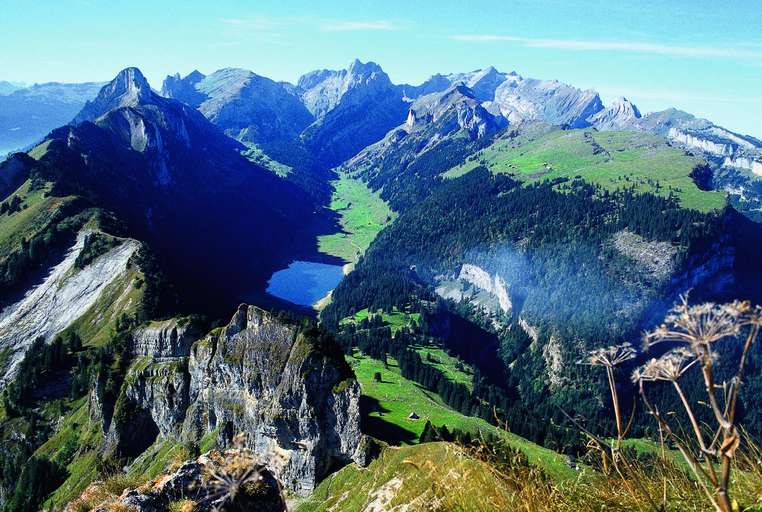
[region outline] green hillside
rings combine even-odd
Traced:
[[[542,134],[529,133],[514,137],[506,136],[468,158],[464,164],[455,167],[444,174],[448,179],[460,176],[481,165],[496,173],[510,173],[525,181],[531,181],[580,176],[590,182],[596,183],[609,190],[632,188],[641,192],[650,192],[663,196],[673,193],[678,196],[683,207],[706,211],[722,208],[726,201],[724,192],[701,191],[689,175],[701,160],[669,145],[664,138],[656,135],[638,132],[601,132],[591,129],[557,130]]]
[[[436,426],[446,425],[449,430],[457,429],[475,434],[498,435],[505,439],[508,445],[523,452],[531,463],[541,468],[550,475],[562,479],[573,475],[573,471],[567,465],[563,456],[511,433],[500,430],[483,419],[466,416],[449,408],[437,394],[402,376],[395,360],[389,356],[387,360],[387,367],[380,361],[356,353],[348,359],[361,385],[363,394],[369,407],[364,413],[363,421],[366,433],[382,440],[395,444],[416,444],[426,422],[429,421]],[[373,375],[377,372],[381,374],[381,382],[376,382]],[[409,415],[414,411],[420,419],[410,419]]]
[[[343,175],[340,179],[333,182],[334,190],[329,208],[338,214],[341,231],[333,234],[320,236],[318,240],[319,250],[324,253],[339,257],[348,263],[354,263],[367,248],[384,226],[397,216],[380,197],[379,193],[371,191],[366,184],[359,180]]]

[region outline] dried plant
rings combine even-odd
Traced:
[[[676,342],[682,345],[659,358],[653,358],[633,373],[633,379],[647,408],[667,437],[673,441],[695,475],[715,510],[722,512],[731,512],[734,508],[729,492],[732,463],[741,439],[735,417],[737,404],[747,358],[762,323],[762,309],[740,301],[724,304],[708,303],[690,306],[685,295],[680,302],[665,319],[665,323],[645,336],[644,344],[646,349],[663,342]],[[674,425],[675,420],[663,415],[647,396],[646,384],[655,381],[670,382],[679,398],[691,425],[694,443],[676,433],[678,425]],[[695,365],[700,369],[707,398],[715,424],[709,432],[702,428],[693,407],[687,399],[678,380]],[[730,381],[715,383],[716,345],[724,340],[737,338],[745,336],[742,352],[737,364],[735,375]]]
[[[236,509],[235,504],[240,503],[245,506],[246,501],[245,497],[254,495],[260,487],[264,486],[264,479],[267,472],[263,460],[267,460],[277,465],[283,454],[269,452],[264,457],[256,457],[252,451],[245,447],[245,438],[243,434],[238,434],[234,439],[234,447],[214,457],[209,464],[205,464],[205,471],[202,478],[207,489],[207,499],[212,505],[215,512]],[[279,487],[278,492],[283,494]]]
[[[605,368],[613,407],[617,437],[609,443],[585,429],[575,420],[568,416],[581,430],[589,439],[588,447],[601,454],[603,468],[605,473],[609,473],[609,461],[624,485],[626,490],[637,502],[639,495],[645,498],[653,509],[659,509],[649,493],[644,487],[632,465],[622,451],[622,444],[630,429],[635,416],[635,402],[633,404],[626,427],[623,422],[623,416],[616,384],[615,369],[636,357],[637,353],[633,346],[628,342],[611,346],[595,349],[589,352],[588,357],[579,363],[594,366],[600,366]],[[635,484],[641,493],[636,492],[631,483]],[[624,477],[626,472],[631,478]]]
[[[606,370],[609,387],[615,414],[616,425],[618,440],[621,441],[626,435],[628,428],[623,427],[621,410],[614,372],[615,368],[636,357],[636,351],[629,342],[617,345],[596,349],[590,352],[586,364],[597,366],[603,366]]]

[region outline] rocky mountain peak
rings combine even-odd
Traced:
[[[617,110],[628,114],[636,118],[640,118],[641,114],[638,108],[631,101],[624,97],[619,97],[613,102],[611,107]]]
[[[377,63],[370,61],[366,63],[361,62],[359,59],[356,59],[348,66],[347,71],[351,74],[363,74],[380,73],[385,74],[382,69]]]
[[[462,130],[466,132],[471,139],[477,139],[493,133],[507,125],[507,121],[499,115],[494,115],[487,110],[472,89],[461,83],[456,83],[444,91],[423,96],[417,99],[410,108],[407,120],[401,128],[409,133],[417,132],[416,138],[427,139],[434,145],[443,138]],[[419,145],[418,149],[430,147],[428,143]]]
[[[351,95],[350,104],[360,104],[372,97],[392,94],[401,98],[401,93],[392,83],[389,77],[378,64],[371,62],[364,63],[356,59],[345,69],[337,71],[329,70],[314,71],[300,77],[297,86],[301,99],[308,110],[318,119],[322,117],[339,105],[346,97]]]
[[[165,97],[176,99],[196,108],[204,99],[204,95],[200,93],[196,90],[197,84],[207,77],[199,72],[195,70],[184,78],[178,73],[166,77],[162,84],[161,94]]]
[[[638,108],[625,97],[619,97],[608,107],[596,113],[588,119],[591,125],[604,130],[612,130],[631,129],[635,126],[635,121],[641,118],[641,114]]]
[[[200,80],[206,77],[204,74],[197,70],[193,70],[186,78],[192,80]]]
[[[123,70],[110,82],[103,87],[95,99],[87,102],[73,122],[77,124],[84,121],[92,121],[108,112],[117,108],[152,103],[154,95],[146,79],[139,69],[134,66]]]
[[[476,98],[474,91],[470,88],[463,84],[457,84],[445,92],[440,99],[440,103],[442,103],[453,97],[464,97],[473,99],[477,99]]]
[[[176,99],[198,109],[205,117],[224,131],[228,136],[242,141],[256,143],[268,143],[276,141],[294,141],[301,131],[312,122],[313,118],[293,91],[293,87],[256,74],[249,70],[237,68],[223,68],[206,76],[196,71],[183,78],[166,77],[162,89],[162,94],[166,97]]]
[[[146,79],[139,69],[134,67],[130,67],[123,70],[108,84],[102,89],[97,99],[116,102],[117,101],[124,105],[130,103],[144,101],[151,98],[152,93],[150,87]]]

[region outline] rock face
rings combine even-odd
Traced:
[[[287,86],[243,69],[225,68],[206,76],[196,71],[181,79],[178,75],[165,79],[162,88],[162,94],[167,97],[180,100],[199,110],[204,116],[230,136],[244,142],[267,143],[278,141],[295,141],[301,132],[305,128],[314,120],[313,116],[296,95],[291,92]]]
[[[470,264],[464,264],[461,268],[458,279],[470,283],[476,287],[489,293],[496,297],[500,307],[504,313],[510,313],[512,306],[507,284],[500,275],[495,274],[494,278],[487,272],[478,266]]]
[[[356,60],[347,69],[339,71],[320,70],[310,73],[300,78],[297,85],[297,90],[306,107],[316,117],[316,121],[303,132],[302,137],[307,148],[325,165],[331,167],[339,164],[355,154],[363,148],[379,140],[392,128],[404,122],[408,111],[408,104],[403,100],[401,88],[392,84],[387,74],[376,63],[362,63]]]
[[[589,118],[589,122],[594,126],[600,130],[622,130],[631,129],[635,120],[640,119],[641,114],[637,107],[626,98],[620,97],[604,110],[598,112]]]
[[[686,146],[693,148],[715,155],[722,157],[729,157],[733,155],[735,148],[730,144],[723,141],[710,140],[693,133],[676,128],[670,128],[668,135],[669,138]]]
[[[751,171],[754,174],[758,176],[762,176],[762,157],[757,159],[750,157],[738,156],[740,157],[730,157],[723,160],[723,166],[728,167],[732,167],[744,169]]]
[[[127,270],[128,262],[139,247],[138,241],[127,240],[97,258],[83,269],[76,268],[75,263],[84,246],[88,231],[82,231],[61,262],[51,268],[43,282],[28,291],[23,298],[0,312],[0,349],[7,351],[8,356],[0,374],[0,388],[4,386],[14,374],[16,367],[33,341],[40,336],[49,341],[90,309],[109,285],[121,277]]]
[[[712,125],[706,128],[699,130],[694,129],[670,128],[666,135],[672,140],[688,148],[701,151],[706,155],[718,159],[722,166],[747,170],[757,175],[762,175],[762,142],[735,134],[717,126]]]
[[[126,376],[125,397],[135,409],[146,413],[151,416],[149,425],[154,424],[159,435],[166,437],[179,433],[181,423],[185,419],[189,396],[189,386],[187,368],[187,357],[179,357],[167,360],[138,359]],[[146,415],[145,422],[149,421]]]
[[[218,334],[211,335],[193,346],[189,362],[190,382],[190,408],[183,428],[187,436],[197,436],[219,429],[225,435],[244,434],[256,453],[281,453],[284,459],[282,467],[274,471],[286,487],[302,495],[309,494],[333,466],[350,462],[358,448],[361,438],[359,404],[360,388],[343,359],[324,354],[293,326],[281,324],[263,311],[253,306],[242,306],[229,324]]]
[[[321,345],[294,325],[282,323],[268,313],[253,306],[242,305],[229,323],[188,347],[188,331],[181,331],[174,319],[140,330],[135,337],[133,350],[145,353],[155,348],[153,356],[138,357],[133,363],[125,379],[123,400],[116,407],[130,414],[115,413],[107,438],[113,450],[138,445],[141,451],[153,442],[156,436],[196,440],[213,431],[222,445],[229,445],[238,434],[288,489],[303,495],[309,494],[328,471],[354,460],[363,464],[367,459],[360,427],[360,387],[338,349]],[[154,438],[141,437],[152,430]]]
[[[193,324],[187,319],[173,319],[152,322],[148,326],[139,328],[133,332],[130,348],[133,356],[148,356],[156,358],[183,357],[188,355],[193,342],[199,338],[200,334]]]

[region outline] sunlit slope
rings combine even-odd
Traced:
[[[471,457],[462,449],[453,444],[439,442],[400,448],[387,448],[367,469],[361,469],[354,465],[347,466],[323,481],[311,497],[296,507],[297,512],[320,511],[401,510],[417,511],[430,510],[510,510],[513,494],[511,490],[490,465]]]
[[[663,137],[640,132],[597,131],[592,129],[564,130],[556,129],[551,131],[537,130],[519,134],[510,131],[492,144],[468,158],[465,163],[454,168],[443,175],[450,178],[462,175],[481,165],[496,173],[509,173],[527,181],[580,176],[609,190],[633,188],[637,191],[654,193],[663,196],[676,195],[683,207],[705,211],[721,208],[725,203],[725,192],[702,191],[690,176],[694,169],[702,164],[702,160],[670,145]]]
[[[547,474],[559,479],[563,479],[573,475],[563,456],[509,432],[499,429],[480,418],[466,416],[448,407],[438,394],[402,376],[395,360],[388,356],[386,366],[380,361],[356,353],[348,359],[362,388],[364,399],[363,430],[372,436],[394,444],[416,444],[427,420],[436,426],[445,426],[450,430],[459,430],[471,433],[474,437],[498,436],[511,447],[524,453],[530,463],[540,468]],[[409,416],[414,411],[419,418],[410,420]],[[377,382],[373,376],[380,372],[381,380]]]

